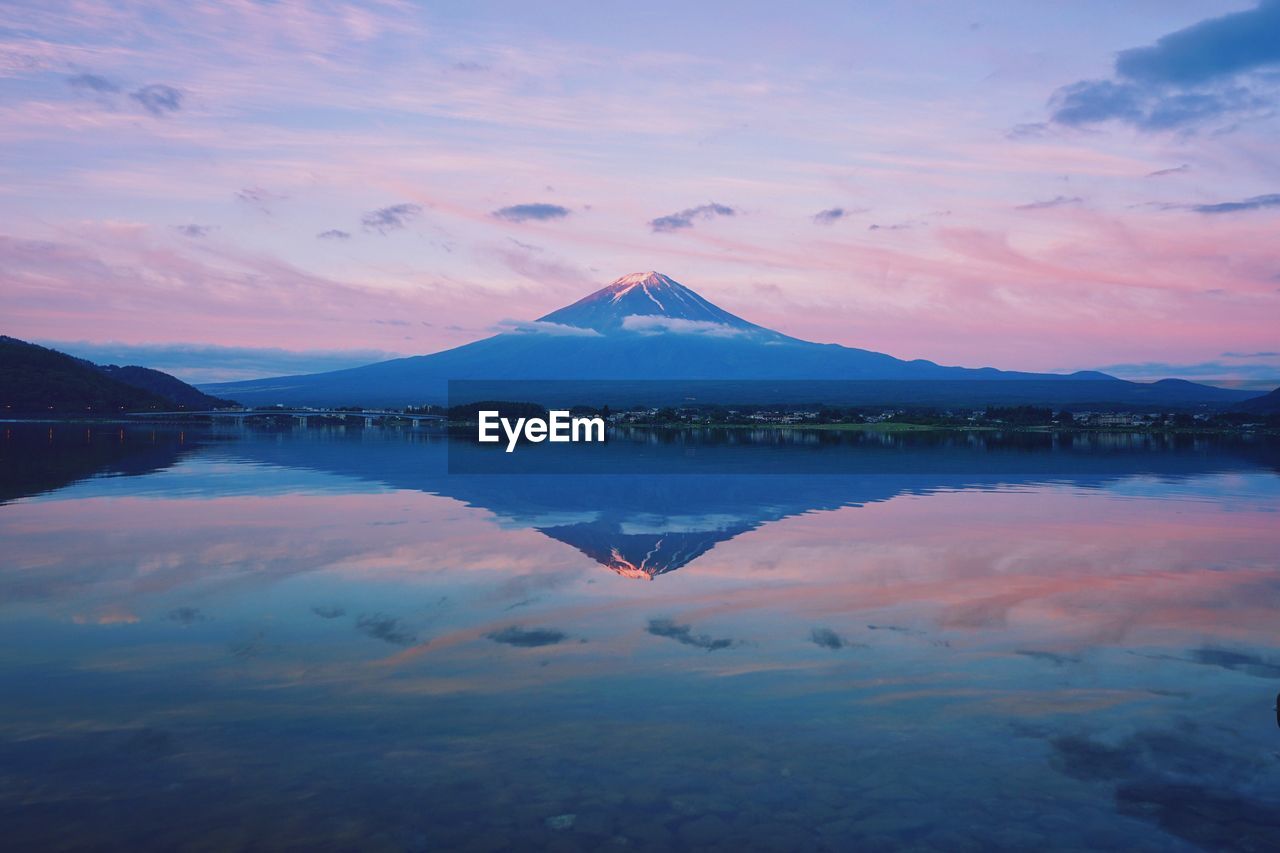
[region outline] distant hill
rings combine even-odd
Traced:
[[[904,360],[869,350],[800,340],[754,324],[717,307],[687,287],[658,272],[630,274],[572,304],[507,332],[435,354],[398,359],[340,371],[201,386],[205,391],[233,397],[248,405],[414,405],[443,402],[450,380],[528,381],[533,380],[574,380],[599,383],[599,392],[583,384],[571,389],[595,401],[630,403],[642,400],[639,387],[624,394],[609,392],[627,383],[677,383],[695,380],[765,383],[727,388],[713,403],[778,402],[793,399],[849,404],[986,405],[990,404],[1093,405],[1142,409],[1225,407],[1249,397],[1249,393],[1176,380],[1147,383],[1128,382],[1096,371],[1064,375],[943,366],[926,360]],[[507,388],[496,399],[528,399],[517,388]],[[820,388],[814,383],[850,383],[842,389]],[[824,395],[838,392],[854,396],[838,399]]]
[[[1234,407],[1235,411],[1253,414],[1280,414],[1280,387],[1266,394],[1249,399],[1242,402]]]
[[[139,389],[151,392],[172,401],[180,407],[200,409],[221,408],[237,405],[233,401],[209,395],[167,373],[149,368],[137,366],[126,366],[106,365],[97,367],[101,372],[114,379]]]
[[[54,350],[6,336],[0,336],[0,410],[6,415],[108,415],[134,411],[203,408],[232,405],[230,401],[207,395],[173,377],[158,371],[137,367],[119,367],[101,368],[91,362]]]

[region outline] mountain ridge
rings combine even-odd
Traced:
[[[195,408],[213,408],[233,406],[235,401],[216,397],[203,393],[193,386],[163,371],[135,365],[92,365],[99,371],[116,380],[132,386],[158,395],[170,400],[180,407]]]
[[[210,396],[168,374],[143,367],[101,366],[59,351],[0,334],[0,404],[8,415],[107,415],[144,409],[207,408],[217,405],[233,405],[232,401]]]
[[[1244,401],[1234,408],[1237,411],[1250,414],[1260,414],[1269,415],[1280,414],[1280,388],[1276,388],[1270,392]]]
[[[1017,394],[1002,394],[1001,399],[1034,402],[1139,402],[1143,405],[1182,404],[1229,404],[1248,398],[1251,394],[1192,383],[1165,386],[1130,382],[1092,371],[1063,375],[947,366],[921,359],[907,361],[882,353],[840,345],[808,342],[757,325],[724,310],[668,276],[652,271],[628,274],[573,303],[542,316],[531,328],[505,332],[448,350],[325,373],[206,385],[200,389],[253,404],[305,404],[413,405],[444,400],[450,380],[581,380],[607,384],[619,381],[754,380],[891,382],[1024,381]],[[986,404],[985,390],[957,396],[955,385],[949,393],[915,398]]]

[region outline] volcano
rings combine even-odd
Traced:
[[[539,321],[611,334],[622,332],[682,331],[686,333],[738,334],[785,339],[782,335],[751,323],[720,308],[670,277],[654,271],[623,276],[604,288],[570,305],[541,317]]]
[[[627,390],[625,402],[672,403],[691,396],[673,385],[669,401],[653,389],[655,383],[709,382],[748,383],[719,387],[720,402],[807,402],[942,405],[1032,403],[1044,405],[1119,404],[1142,407],[1228,405],[1256,395],[1176,380],[1147,383],[1128,382],[1100,373],[1048,374],[945,366],[924,360],[908,361],[864,349],[804,341],[752,323],[721,308],[666,275],[653,271],[626,275],[582,299],[513,330],[438,353],[397,359],[340,371],[201,386],[207,392],[248,404],[400,406],[445,402],[450,380],[525,382],[532,380],[575,380],[598,384],[599,395],[577,385],[578,400],[541,400],[556,404],[610,399],[609,391]],[[517,385],[505,395],[488,399],[528,399]],[[705,385],[697,396],[708,401]]]

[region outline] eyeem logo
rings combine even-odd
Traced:
[[[520,439],[535,443],[547,440],[551,442],[605,442],[605,423],[602,417],[572,417],[567,410],[551,410],[548,418],[517,418],[513,424],[510,419],[500,416],[499,411],[478,411],[478,441],[485,443],[496,443],[502,440],[499,429],[505,434],[507,442],[506,453],[512,453]]]

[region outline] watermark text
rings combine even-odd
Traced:
[[[573,417],[568,410],[550,410],[547,418],[533,417],[521,417],[514,420],[501,416],[499,411],[478,411],[478,441],[484,443],[497,443],[506,438],[506,453],[512,453],[521,439],[534,443],[549,441],[554,443],[567,442],[605,442],[605,420],[600,417]]]

